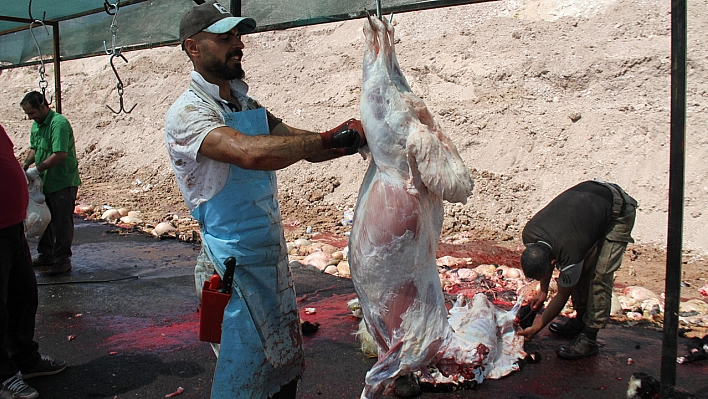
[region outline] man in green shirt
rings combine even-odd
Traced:
[[[51,222],[39,240],[38,249],[39,256],[32,262],[35,267],[51,266],[50,275],[64,274],[71,270],[71,248],[74,232],[73,212],[78,188],[80,184],[73,132],[67,119],[49,108],[43,95],[36,90],[27,94],[19,104],[27,116],[34,121],[31,128],[30,139],[30,151],[24,165],[28,179],[41,178],[43,190],[51,215]],[[35,167],[29,168],[34,163]]]

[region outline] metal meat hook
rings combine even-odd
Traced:
[[[35,24],[44,26],[47,35],[49,35],[48,29],[44,22],[39,20],[34,20],[30,24],[29,31],[35,43],[38,53],[40,62],[40,66],[38,70],[40,77],[39,83],[39,87],[41,91],[46,105],[50,105],[52,103],[46,99],[46,88],[48,87],[48,83],[45,78],[45,67],[43,57],[38,41],[35,36],[33,30]],[[31,0],[30,2],[30,8],[31,6]],[[30,13],[31,16],[31,10]]]
[[[379,20],[383,20],[383,17],[381,7],[381,0],[376,0],[376,15]],[[367,18],[372,26],[373,28],[373,24],[371,22],[371,14],[367,11],[369,10],[365,10],[366,14],[367,14]],[[389,19],[389,23],[392,23],[393,18],[393,14],[392,12]]]
[[[28,12],[29,14],[29,19],[37,22],[41,22],[43,26],[44,24],[43,22],[46,17],[46,12],[47,11],[43,12],[43,16],[41,21],[35,19],[32,14],[32,0],[29,0]]]
[[[118,81],[116,86],[118,91],[119,97],[119,107],[118,111],[115,110],[108,105],[106,107],[116,114],[123,112],[127,114],[131,113],[134,108],[136,107],[137,103],[135,104],[128,110],[124,109],[123,92],[123,84],[121,79],[114,65],[113,61],[116,56],[121,57],[127,64],[127,60],[121,53],[113,53],[110,58],[110,64],[113,71]]]
[[[123,84],[117,71],[114,64],[114,57],[121,57],[127,64],[128,60],[122,55],[122,47],[116,47],[116,39],[118,28],[117,24],[118,8],[118,3],[114,4],[110,4],[107,0],[104,0],[104,5],[106,13],[113,16],[112,23],[110,28],[112,36],[112,46],[110,50],[106,47],[106,43],[104,40],[104,49],[106,53],[111,55],[109,63],[118,81],[116,86],[119,94],[119,103],[120,107],[118,111],[106,105],[113,113],[118,114],[122,112],[128,114],[135,108],[136,104],[128,110],[124,109],[123,94]]]

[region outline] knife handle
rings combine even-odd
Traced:
[[[225,270],[223,281],[223,286],[219,290],[220,293],[230,294],[233,281],[233,277],[235,272],[236,263],[236,259],[234,257],[230,257],[225,260],[224,264],[226,269]]]

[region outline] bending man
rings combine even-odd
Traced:
[[[541,291],[529,301],[533,309],[539,309],[546,299],[554,268],[560,272],[557,282],[559,291],[540,316],[536,317],[532,326],[520,332],[528,339],[532,337],[553,320],[561,311],[570,297],[577,316],[564,324],[553,322],[548,329],[554,334],[576,338],[568,344],[561,346],[556,352],[561,358],[578,359],[598,354],[597,334],[609,319],[615,272],[620,268],[627,243],[634,242],[631,235],[636,213],[637,202],[615,184],[595,180],[583,182],[560,194],[534,216],[526,225],[522,233],[522,239],[526,247],[521,257],[521,265],[527,277],[540,280]]]

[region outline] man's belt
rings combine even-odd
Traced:
[[[595,178],[593,181],[606,187],[612,192],[613,201],[612,210],[612,217],[616,218],[620,216],[622,210],[625,204],[624,198],[617,186],[611,183],[603,181],[599,179]]]

